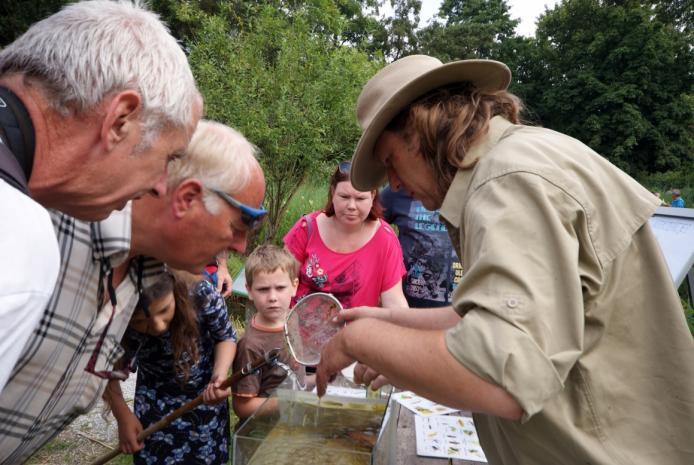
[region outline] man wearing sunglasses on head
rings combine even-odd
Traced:
[[[227,251],[244,252],[249,232],[260,226],[267,213],[261,206],[265,192],[265,184],[262,170],[254,155],[256,149],[240,133],[224,125],[208,121],[201,121],[188,147],[184,158],[169,164],[167,194],[158,198],[150,197],[139,199],[133,203],[133,249],[137,254],[153,256],[175,269],[198,273],[217,258],[225,264]]]
[[[249,232],[260,225],[267,212],[260,207],[266,190],[263,172],[255,156],[255,147],[236,131],[219,123],[201,121],[182,157],[169,163],[166,194],[158,197],[147,196],[132,202],[100,223],[85,223],[65,215],[56,219],[59,231],[77,231],[79,238],[69,243],[73,255],[59,275],[58,282],[67,282],[53,295],[45,311],[41,329],[49,333],[51,337],[32,336],[23,351],[8,384],[0,397],[0,430],[7,432],[0,435],[0,464],[21,463],[79,415],[89,411],[104,390],[107,380],[113,375],[113,364],[123,352],[119,344],[136,305],[141,289],[148,286],[163,271],[162,262],[173,268],[200,274],[206,265],[217,258],[226,257],[227,251],[244,252]]]
[[[229,273],[225,257],[221,256],[215,258],[215,261],[207,265],[203,271],[203,275],[206,280],[210,281],[217,290],[224,297],[229,297],[232,292],[232,279]],[[262,208],[253,208],[239,202],[234,198],[225,192],[218,190],[212,190],[233,207],[239,209],[241,213],[241,220],[252,230],[256,229],[261,225],[268,212]]]

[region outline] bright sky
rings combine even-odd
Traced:
[[[559,2],[558,0],[506,0],[510,6],[512,18],[516,19],[520,18],[521,21],[516,30],[519,35],[530,36],[534,35],[537,17],[543,13],[546,6],[551,8]],[[420,15],[420,27],[425,26],[429,21],[438,11],[442,0],[422,0],[422,9]],[[392,11],[387,0],[385,11]]]

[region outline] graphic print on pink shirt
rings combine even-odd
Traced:
[[[328,276],[325,272],[320,266],[319,258],[316,253],[311,253],[309,258],[306,263],[306,267],[305,271],[306,277],[310,278],[316,288],[320,289],[324,288],[325,285],[328,280]]]
[[[327,247],[320,236],[315,219],[322,212],[314,212],[301,218],[284,237],[284,243],[300,264],[299,273],[299,284],[296,299],[313,292],[325,292],[333,294],[346,309],[356,306],[379,306],[381,293],[391,288],[400,281],[405,272],[402,250],[395,234],[388,224],[379,219],[381,226],[369,242],[357,250],[347,253],[336,252]],[[312,221],[312,228],[307,222]]]

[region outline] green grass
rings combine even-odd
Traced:
[[[109,462],[110,465],[131,465],[133,462],[133,456],[129,454],[121,454]]]
[[[56,438],[49,442],[44,447],[40,449],[40,456],[44,456],[53,454],[65,451],[74,447],[74,445],[70,441],[66,441],[60,438]],[[27,463],[40,463],[40,461],[35,461],[40,457],[34,457]]]
[[[671,190],[675,188],[679,189],[682,197],[685,201],[685,206],[689,208],[694,207],[694,173],[694,168],[688,167],[677,171],[671,171],[662,173],[646,174],[637,177],[638,181],[652,192],[660,192],[662,199],[669,203],[672,201]]]
[[[236,276],[243,266],[245,259],[235,254],[230,254],[230,255],[227,261],[227,266],[230,274],[233,278]]]
[[[309,180],[302,185],[289,203],[287,210],[285,214],[279,223],[278,230],[278,242],[281,243],[282,238],[296,222],[301,216],[310,212],[323,209],[327,200],[328,190],[328,175],[323,180],[316,182]]]
[[[694,336],[694,307],[684,300],[682,300],[682,302],[685,312],[685,314],[690,331],[693,336]]]

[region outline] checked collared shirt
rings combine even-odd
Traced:
[[[116,307],[112,306],[105,282],[112,268],[123,262],[127,257],[131,240],[131,207],[129,203],[122,211],[115,212],[104,221],[97,223],[82,222],[59,212],[51,212],[61,255],[61,265],[56,286],[39,324],[26,344],[6,386],[0,394],[0,465],[21,463],[80,415],[90,410],[102,393],[107,381],[84,370],[96,348],[100,347],[94,371],[109,370],[122,353],[120,342],[138,299],[138,280],[136,267],[131,265],[124,280],[115,290]],[[152,261],[143,266],[143,283],[146,287],[162,270],[161,265]]]

